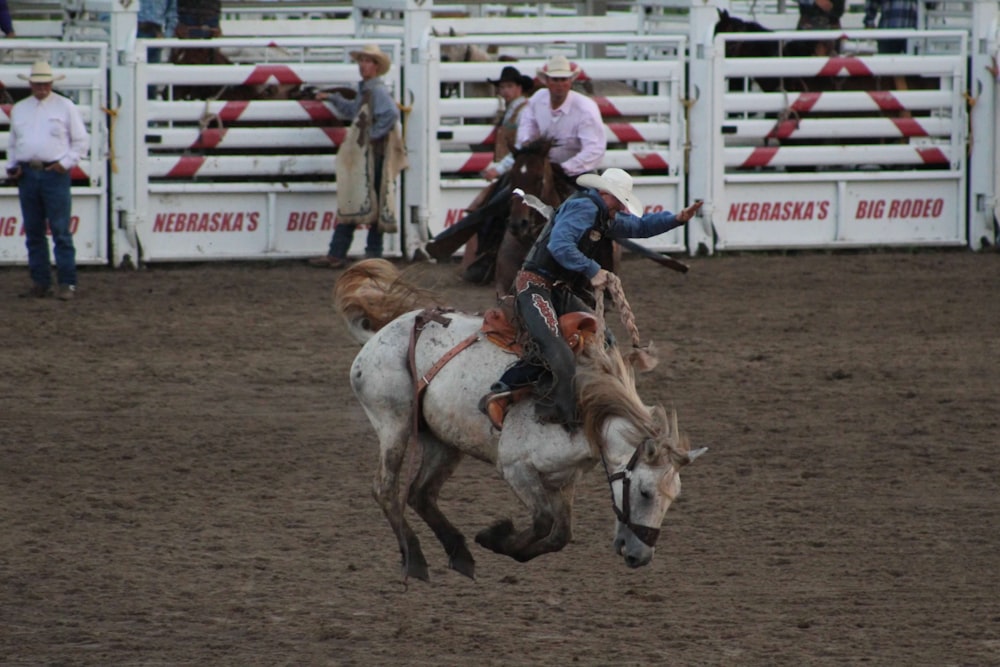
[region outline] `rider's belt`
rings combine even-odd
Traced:
[[[25,161],[19,162],[19,166],[23,169],[30,169],[38,171],[43,170],[58,163],[57,161],[44,162],[40,160],[33,160],[29,161]]]
[[[162,27],[159,23],[144,21],[137,24],[138,32],[149,34],[160,34],[162,31]]]
[[[553,285],[553,281],[542,274],[532,270],[522,269],[517,275],[515,281],[515,290],[519,292],[523,291],[529,282],[541,285],[550,290]]]

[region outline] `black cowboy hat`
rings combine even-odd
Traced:
[[[534,82],[531,77],[521,74],[518,69],[512,66],[505,66],[502,71],[499,79],[495,80],[487,78],[488,82],[494,85],[498,85],[503,82],[512,82],[518,84],[526,92],[531,91],[534,86]]]

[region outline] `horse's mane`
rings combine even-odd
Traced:
[[[592,340],[578,358],[576,377],[577,394],[583,421],[583,431],[587,440],[596,451],[594,456],[599,456],[605,445],[604,427],[609,419],[617,417],[625,420],[631,424],[637,442],[643,439],[653,439],[666,445],[665,451],[675,454],[684,454],[690,451],[689,439],[680,433],[677,423],[676,412],[668,416],[662,407],[649,408],[643,403],[636,389],[634,369],[621,354],[617,346],[606,347],[601,337]]]
[[[416,309],[440,304],[440,300],[432,291],[417,287],[408,281],[393,264],[383,259],[369,259],[357,263],[347,269],[336,282],[333,291],[335,309],[345,318],[360,341],[365,334],[370,335],[403,314]]]
[[[583,427],[588,441],[594,445],[601,446],[603,438],[603,427],[609,418],[621,417],[633,424],[639,433],[649,436],[655,434],[656,428],[651,412],[642,401],[636,389],[634,370],[623,358],[617,346],[605,347],[603,337],[593,339],[578,358],[576,377],[577,394],[584,422]]]

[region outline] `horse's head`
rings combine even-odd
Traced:
[[[652,431],[643,433],[631,457],[622,465],[607,470],[613,498],[616,517],[616,526],[613,548],[616,554],[621,555],[629,567],[634,568],[648,564],[653,557],[662,522],[668,509],[681,492],[680,469],[707,450],[701,449],[691,451],[686,437],[680,434],[675,413],[668,418],[662,408],[654,408],[651,413],[655,427]],[[609,438],[617,437],[627,442],[634,440],[635,432],[615,431],[625,425],[618,420],[609,422],[607,433]]]
[[[549,138],[540,138],[519,149],[512,149],[515,160],[510,172],[510,186],[514,189],[521,189],[526,195],[533,195],[549,206],[556,207],[561,203],[563,197],[559,191],[558,182],[560,168],[549,161],[548,154],[553,144]],[[522,198],[513,197],[508,222],[508,230],[522,242],[530,244],[538,235],[547,222],[539,212],[526,204]]]
[[[770,57],[777,56],[780,46],[776,41],[750,41],[726,40],[726,57]],[[719,20],[715,26],[713,36],[722,33],[759,33],[771,31],[759,23],[745,20],[731,15],[725,10],[719,9]]]
[[[616,522],[613,548],[631,568],[641,567],[652,560],[664,515],[681,491],[680,469],[705,452],[705,448],[691,451],[687,438],[680,434],[675,412],[668,416],[662,408],[649,408],[642,403],[635,390],[634,375],[615,347],[605,352],[602,345],[590,345],[578,368],[577,380],[585,436],[600,453],[611,489]]]

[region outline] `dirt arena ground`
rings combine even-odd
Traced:
[[[646,569],[628,570],[610,550],[613,515],[603,475],[594,470],[578,494],[574,542],[561,552],[522,565],[472,545],[479,578],[471,581],[449,570],[433,536],[418,522],[433,581],[402,586],[394,538],[369,492],[376,456],[371,429],[345,381],[356,348],[330,306],[335,275],[297,263],[154,267],[137,272],[84,269],[77,302],[17,299],[28,273],[21,267],[0,269],[3,353],[0,357],[0,665],[1000,665],[1000,254],[952,251],[732,256],[693,259],[687,277],[635,258],[627,260],[621,274],[644,333],[657,341],[664,362],[639,385],[646,400],[673,406],[694,443],[712,449],[684,472],[684,494],[667,515],[656,558]],[[469,537],[496,518],[521,515],[515,499],[492,468],[469,461],[444,490],[443,508]],[[491,291],[458,283],[452,266],[418,265],[414,274],[459,307],[475,310],[491,305]]]

